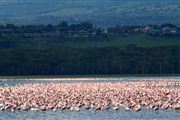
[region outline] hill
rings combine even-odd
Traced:
[[[110,26],[120,24],[147,24],[151,23],[155,24],[159,24],[167,22],[173,23],[179,25],[180,18],[179,14],[180,8],[180,2],[177,0],[158,0],[154,1],[146,0],[125,0],[127,1],[121,0],[102,0],[104,1],[98,0],[60,0],[62,1],[54,0],[15,0],[11,1],[7,0],[8,1],[2,1],[1,5],[2,15],[1,19],[0,24],[10,22],[8,23],[22,24],[26,24],[39,23],[43,24],[52,23],[57,24],[61,20],[65,20],[71,23],[75,23],[83,21],[89,21],[100,26]]]

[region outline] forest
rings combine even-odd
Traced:
[[[159,26],[155,25],[139,26],[128,26],[109,28],[97,28],[93,25],[87,22],[69,25],[64,21],[56,26],[49,25],[45,26],[37,25],[17,26],[10,24],[0,26],[1,33],[0,34],[0,76],[11,75],[66,75],[71,74],[75,75],[90,74],[180,74],[180,46],[179,27],[171,24],[164,24]]]

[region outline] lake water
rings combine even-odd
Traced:
[[[68,110],[60,111],[46,111],[44,112],[40,111],[36,112],[32,111],[18,111],[14,112],[6,111],[0,112],[0,120],[180,120],[180,111],[170,110],[172,109],[164,110],[160,110],[162,109],[155,111],[153,110],[143,109],[139,112],[135,112],[131,110],[127,112],[122,107],[120,110],[116,111],[111,110],[107,111],[98,111],[96,112],[92,110],[86,111],[88,110],[82,110],[79,112],[73,112]],[[10,82],[4,81],[4,80],[0,82],[0,86],[12,86],[21,84],[34,83],[48,83],[52,82],[57,83],[65,83],[84,82],[119,82],[126,81],[147,80],[180,80],[180,79],[179,75],[178,77],[101,77],[99,78],[93,77],[87,78],[89,77],[83,78],[36,78],[30,79],[32,78],[24,79],[16,79]],[[53,81],[48,81],[51,79]]]
[[[28,78],[22,77],[24,78],[12,78],[0,78],[0,86],[10,86],[26,84],[31,83],[76,83],[81,82],[85,83],[94,82],[104,82],[102,83],[109,82],[120,82],[127,81],[131,81],[148,80],[146,81],[153,80],[180,80],[180,76],[166,76],[150,77],[113,77],[109,76],[111,77],[68,77],[70,78],[66,77],[62,78],[55,77],[43,78],[45,77]]]
[[[43,111],[36,112],[30,111],[17,111],[13,113],[11,112],[5,111],[7,112],[0,112],[0,120],[180,120],[180,112],[172,110],[159,110],[157,111],[144,109],[139,112],[134,112],[133,110],[129,111],[128,112],[123,109],[121,109],[117,111],[111,111],[113,110],[107,111],[100,111],[96,112],[92,110],[90,111],[81,110],[80,112],[74,112],[66,110],[64,111],[55,111],[57,112],[50,111],[41,112]]]

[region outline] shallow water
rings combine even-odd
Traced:
[[[180,111],[170,110],[172,109],[164,110],[159,110],[155,111],[150,109],[143,109],[139,112],[135,112],[131,110],[127,112],[122,107],[120,110],[116,111],[111,110],[107,111],[99,111],[95,112],[94,110],[88,110],[90,111],[84,110],[79,111],[81,112],[74,112],[67,110],[61,111],[59,110],[55,112],[53,111],[46,111],[44,112],[40,111],[36,112],[32,111],[18,111],[14,112],[6,111],[0,112],[0,120],[180,120]],[[76,78],[73,80],[74,78],[69,78],[65,80],[61,78],[49,80],[50,78],[44,80],[42,79],[21,80],[14,80],[10,82],[4,81],[5,82],[0,81],[0,86],[15,86],[20,84],[35,83],[67,83],[88,82],[119,82],[126,81],[147,80],[180,80],[180,77],[112,77],[106,78],[84,78],[84,81],[83,78]],[[176,87],[180,88],[179,86]]]
[[[88,77],[82,78],[84,77],[74,78],[36,78],[14,79],[10,79],[6,80],[0,79],[0,86],[12,86],[25,84],[32,83],[76,83],[80,82],[87,83],[92,83],[96,82],[100,83],[111,82],[115,82],[132,81],[147,80],[180,80],[180,76],[160,76],[156,77]]]
[[[92,110],[88,111],[82,110],[79,112],[73,112],[68,110],[62,111],[55,111],[57,112],[50,111],[41,112],[43,111],[36,112],[30,111],[17,111],[13,113],[11,112],[5,111],[7,112],[0,112],[0,119],[3,120],[179,120],[180,118],[180,112],[172,110],[158,110],[158,111],[143,109],[143,110],[139,112],[135,112],[132,110],[128,111],[128,112],[123,110],[125,109],[121,109],[117,111],[111,111],[113,110],[107,111],[98,111],[96,112]]]

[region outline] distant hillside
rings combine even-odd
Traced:
[[[180,17],[179,13],[180,9],[180,2],[177,0],[155,0],[157,1],[151,0],[6,0],[2,0],[1,8],[2,14],[0,24],[4,23],[27,24],[38,23],[45,24],[50,23],[57,24],[60,20],[65,20],[71,23],[75,23],[87,20],[95,24],[102,26],[108,26],[120,24],[149,24],[147,23],[160,24],[166,22],[170,22],[175,24],[180,25]]]

